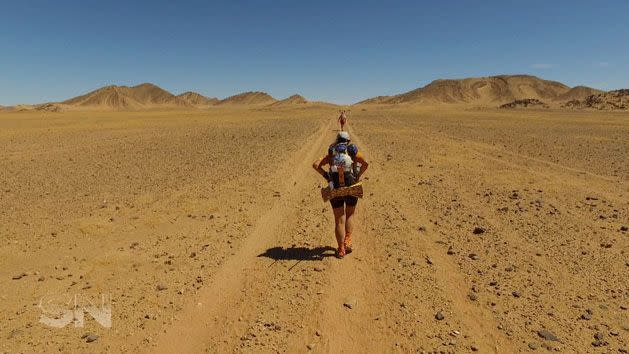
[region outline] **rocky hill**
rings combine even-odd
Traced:
[[[534,76],[524,75],[502,75],[498,76],[460,79],[436,80],[425,86],[402,94],[391,96],[379,96],[358,103],[361,104],[402,104],[406,103],[421,104],[467,104],[495,106],[523,99],[536,99],[542,101],[556,101],[568,97],[579,96],[584,97],[596,90],[584,87],[572,88],[559,82],[546,80]]]

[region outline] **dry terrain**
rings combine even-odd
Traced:
[[[324,152],[336,133],[336,108],[301,105],[250,109],[229,104],[206,109],[139,112],[0,111],[0,352],[283,352],[348,353],[379,352],[510,353],[554,350],[569,353],[628,353],[629,336],[629,112],[475,109],[453,106],[429,107],[368,105],[353,107],[348,129],[371,165],[365,176],[366,193],[357,210],[356,251],[340,261],[333,256],[332,212],[318,194],[324,182],[309,165]],[[42,297],[70,307],[74,296],[91,299],[110,298],[113,326],[106,329],[86,313],[84,326],[50,327],[40,323]],[[118,87],[107,99],[129,102]]]

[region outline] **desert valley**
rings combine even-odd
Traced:
[[[629,353],[629,89],[606,92],[583,86],[574,87],[528,75],[505,75],[455,80],[436,80],[421,88],[396,95],[374,97],[349,106],[307,100],[298,94],[279,100],[263,92],[247,92],[222,99],[191,92],[173,94],[153,84],[105,87],[65,101],[0,107],[0,352],[267,352],[362,353],[366,352],[511,353],[539,351]],[[350,109],[348,132],[371,165],[364,178],[365,195],[358,205],[354,252],[341,260],[334,258],[333,214],[318,192],[326,182],[311,169],[312,161],[324,154],[338,132],[338,110]],[[77,295],[97,303],[105,296],[111,312],[111,327],[104,326],[87,313],[81,326],[74,322],[59,329],[42,323],[42,316],[74,304]]]

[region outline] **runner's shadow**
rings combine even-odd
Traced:
[[[326,257],[334,256],[335,248],[328,246],[321,246],[313,248],[301,247],[292,247],[288,248],[278,247],[269,248],[263,253],[257,256],[260,257],[266,257],[277,261],[282,260],[317,261],[322,260]]]

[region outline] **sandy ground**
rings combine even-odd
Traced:
[[[190,112],[0,113],[0,352],[386,352],[506,353],[555,350],[565,352],[620,352],[629,348],[629,148],[629,115],[623,113],[375,108],[353,108],[349,131],[372,165],[365,178],[366,196],[359,204],[354,252],[343,260],[333,258],[332,210],[318,196],[323,181],[310,167],[312,160],[323,154],[336,133],[335,109],[268,110],[220,109]],[[102,294],[111,301],[112,327],[107,329],[86,314],[84,326],[50,327],[40,323],[42,297],[71,308],[74,298],[98,299]]]

